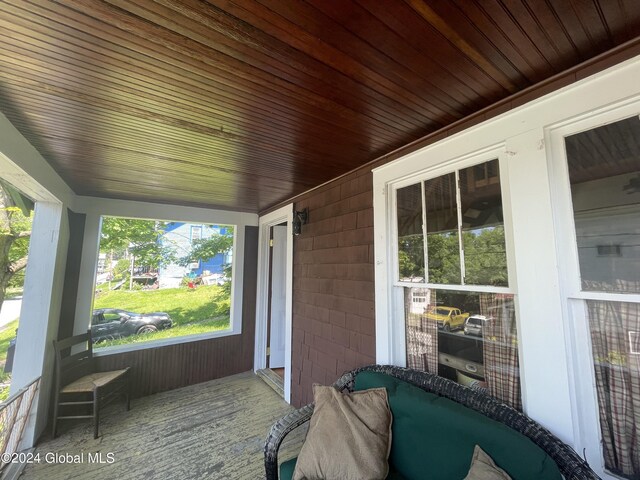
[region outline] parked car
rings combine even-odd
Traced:
[[[469,316],[469,313],[463,313],[459,308],[443,306],[439,306],[435,307],[433,306],[426,309],[425,308],[426,318],[437,322],[439,328],[449,331],[460,329],[464,327],[465,321]]]
[[[169,315],[164,312],[157,312],[142,314],[118,309],[105,308],[94,310],[92,320],[91,327],[92,337],[94,342],[124,337],[136,334],[148,333],[166,329],[172,327],[172,321]]]
[[[464,334],[467,335],[482,336],[482,331],[484,326],[487,319],[484,315],[473,315],[468,317],[465,323],[464,328]]]

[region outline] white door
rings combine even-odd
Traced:
[[[271,307],[270,316],[271,320],[270,333],[270,345],[269,368],[282,368],[285,364],[285,321],[286,299],[286,260],[287,230],[287,226],[273,226],[273,233],[272,261],[271,276]]]

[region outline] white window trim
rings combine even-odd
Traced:
[[[557,237],[558,252],[563,252],[565,260],[560,266],[560,274],[566,313],[573,334],[569,337],[573,339],[581,338],[584,342],[575,342],[572,346],[572,375],[575,386],[575,403],[579,413],[576,426],[579,437],[583,439],[583,448],[589,464],[598,466],[597,471],[605,478],[620,478],[612,474],[605,473],[602,449],[602,435],[599,416],[590,329],[586,309],[586,300],[640,303],[640,294],[614,293],[582,290],[579,260],[567,158],[564,140],[567,136],[586,131],[627,118],[638,115],[640,111],[640,98],[636,97],[589,114],[589,115],[547,130],[545,134],[552,154],[549,164],[551,174],[550,179],[554,201],[554,220]]]
[[[504,228],[517,256],[509,272],[510,288],[519,292],[515,299],[519,322],[521,375],[524,411],[581,453],[585,448],[593,469],[606,480],[616,478],[603,471],[600,450],[595,457],[588,447],[598,442],[598,433],[582,427],[581,417],[588,411],[593,416],[596,412],[580,400],[586,393],[580,389],[588,382],[576,368],[576,363],[589,357],[590,347],[584,333],[576,333],[576,326],[571,324],[576,301],[567,302],[569,287],[558,271],[566,253],[562,244],[555,243],[556,226],[555,203],[557,196],[549,179],[555,175],[550,165],[557,166],[558,159],[549,138],[549,131],[636,101],[640,96],[640,57],[636,57],[424,148],[373,170],[374,238],[376,286],[376,336],[377,362],[403,365],[405,361],[396,354],[405,350],[403,329],[398,331],[389,319],[402,318],[402,292],[395,284],[394,234],[395,228],[388,199],[393,197],[392,187],[411,184],[427,169],[450,164],[452,159],[460,159],[472,152],[478,152],[490,145],[506,144],[505,154],[509,159],[506,172],[500,164],[503,187],[503,202],[511,196],[507,192],[519,192],[511,206],[519,218],[505,211],[514,220],[513,229]],[[534,206],[534,221],[529,225],[521,212],[527,206]],[[595,396],[592,384],[586,395]],[[540,190],[527,191],[529,184]],[[523,322],[523,311],[529,317]],[[541,303],[536,296],[546,299]]]
[[[80,283],[78,290],[74,334],[86,332],[91,322],[99,249],[99,235],[102,216],[156,220],[200,224],[230,225],[234,227],[234,241],[232,250],[233,270],[231,290],[232,298],[230,317],[230,328],[225,330],[134,344],[110,347],[98,350],[105,355],[214,338],[242,334],[242,313],[245,235],[245,226],[258,226],[258,216],[253,214],[192,207],[173,206],[140,202],[131,202],[98,198],[78,197],[85,200],[79,203],[83,207],[78,211],[87,215],[86,219],[80,273],[81,278],[92,280]]]

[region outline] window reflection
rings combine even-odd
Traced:
[[[447,284],[461,284],[460,247],[458,233],[458,223],[455,174],[451,173],[424,182],[427,230],[428,282],[432,283]]]
[[[493,160],[479,165],[464,169],[459,171],[462,227],[462,238],[464,254],[465,278],[465,284],[507,286],[507,266],[501,192],[500,188],[498,160]]]
[[[475,389],[481,389],[514,408],[521,409],[518,344],[513,294],[465,292],[418,288],[405,288],[406,311],[406,358],[408,367],[434,373]]]
[[[424,282],[424,238],[422,228],[422,195],[420,183],[396,190],[397,192],[398,249],[399,277],[400,281],[411,282]]]
[[[583,290],[629,293],[640,293],[640,120],[637,116],[570,136],[565,139],[569,171],[581,277]]]

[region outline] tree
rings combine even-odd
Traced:
[[[127,253],[134,256],[137,265],[148,267],[155,270],[161,265],[169,263],[175,259],[175,252],[171,245],[166,244],[160,240],[165,233],[168,222],[110,217],[104,217],[102,222],[100,250],[105,253],[112,253],[119,257]]]
[[[233,246],[234,231],[233,227],[229,226],[225,228],[225,233],[214,233],[209,237],[196,240],[193,242],[191,251],[186,255],[178,258],[177,263],[182,266],[186,266],[191,263],[199,260],[206,261],[214,257],[219,254],[229,252]],[[223,266],[225,275],[228,280],[232,277],[231,264],[227,264]],[[225,282],[225,288],[228,292],[230,288],[230,282]]]
[[[29,208],[24,205],[20,208],[4,186],[0,183],[0,307],[4,301],[7,287],[14,276],[25,269],[27,262],[27,257],[31,227],[31,216],[24,215],[23,210],[30,214]]]
[[[221,253],[225,253],[231,250],[233,243],[233,227],[227,227],[224,234],[214,233],[209,237],[196,240],[193,242],[191,251],[186,255],[179,258],[177,262],[182,266],[186,266],[191,263],[200,260],[206,261]]]

